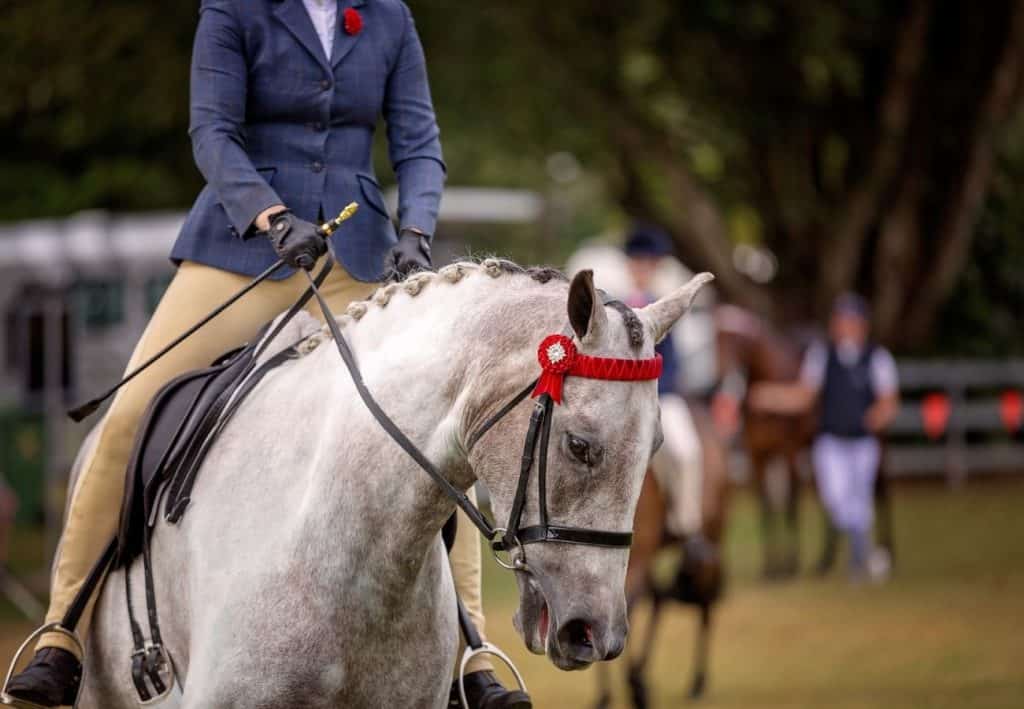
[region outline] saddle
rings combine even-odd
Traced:
[[[289,360],[301,357],[299,347],[320,324],[310,316],[302,312],[280,333],[275,332],[274,321],[264,326],[252,342],[226,353],[205,368],[184,373],[165,384],[150,402],[140,424],[127,470],[117,541],[117,563],[126,565],[141,553],[147,528],[155,524],[162,499],[165,519],[176,524],[186,512],[198,471],[214,440],[246,397],[270,371]]]

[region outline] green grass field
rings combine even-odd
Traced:
[[[757,580],[759,546],[753,499],[744,491],[735,496],[728,539],[729,587],[720,608],[713,642],[709,692],[699,704],[708,709],[816,708],[1024,708],[1024,481],[974,484],[956,492],[937,486],[902,486],[895,491],[897,568],[893,581],[883,587],[848,587],[840,570],[829,580],[817,580],[807,573],[793,582],[765,584]],[[554,669],[545,659],[527,654],[510,624],[517,597],[510,578],[485,559],[485,578],[490,638],[511,654],[524,672],[537,707],[563,709],[589,706],[595,695],[596,670],[567,674]],[[692,610],[675,606],[664,615],[650,678],[653,707],[686,706],[695,619]],[[12,608],[0,603],[0,657],[7,659],[30,625],[17,619]],[[803,505],[805,568],[818,551],[821,513],[808,497]],[[38,545],[37,535],[21,535],[13,554],[16,567],[24,567]],[[627,706],[623,681],[624,663],[613,663],[618,706]]]
[[[707,709],[794,708],[1024,708],[1024,483],[980,483],[955,492],[941,487],[907,486],[895,490],[897,570],[891,582],[882,587],[849,587],[840,568],[830,580],[820,580],[807,573],[793,582],[767,584],[758,580],[759,542],[753,498],[744,492],[735,497],[728,539],[729,588],[720,608],[713,640],[709,692],[699,704]],[[596,670],[563,674],[544,659],[527,654],[509,622],[517,600],[508,579],[491,565],[485,565],[489,637],[511,653],[525,674],[538,707],[587,707],[595,697]],[[663,618],[649,680],[653,707],[685,706],[696,618],[692,610],[675,605]],[[809,497],[803,502],[803,545],[806,569],[820,546],[820,513]],[[625,664],[621,659],[612,664],[618,706],[628,706],[624,682]]]

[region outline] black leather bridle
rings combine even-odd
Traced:
[[[363,402],[384,430],[467,516],[489,542],[493,550],[514,553],[510,563],[499,562],[508,568],[527,571],[523,546],[541,542],[574,544],[625,549],[632,544],[632,531],[611,531],[551,524],[548,515],[546,482],[548,453],[553,407],[552,397],[545,393],[540,395],[532,413],[524,444],[516,490],[508,521],[504,527],[495,527],[464,492],[455,487],[405,434],[383,410],[366,387],[354,356],[318,286],[333,265],[330,257],[316,279],[306,272],[310,289],[317,301],[338,351]],[[510,400],[481,426],[470,438],[468,450],[531,394],[538,383],[534,380]],[[521,527],[532,472],[536,462],[539,524]]]

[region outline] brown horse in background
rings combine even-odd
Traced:
[[[714,403],[716,413],[725,402],[722,397],[730,397],[743,419],[742,444],[748,455],[752,479],[760,501],[763,553],[762,573],[765,578],[783,578],[795,575],[799,569],[799,470],[796,456],[810,444],[816,425],[816,411],[791,417],[754,411],[744,404],[748,387],[761,382],[791,382],[799,376],[803,347],[784,336],[754,314],[732,305],[721,305],[715,311],[717,354],[722,385]],[[767,475],[769,463],[781,458],[787,475],[786,495],[783,503],[784,523],[771,501]]]
[[[687,400],[703,451],[702,510],[702,534],[707,543],[699,554],[692,552],[693,546],[669,533],[666,523],[667,500],[650,468],[644,481],[634,521],[634,535],[626,578],[626,595],[631,617],[639,601],[650,599],[651,611],[644,638],[634,634],[633,647],[639,647],[639,652],[629,659],[628,679],[634,706],[643,709],[648,706],[646,683],[643,676],[652,651],[660,613],[666,601],[676,601],[698,607],[699,617],[694,664],[689,696],[696,699],[703,694],[707,684],[709,645],[713,605],[721,595],[724,578],[722,547],[730,495],[728,452],[703,405]],[[673,579],[667,583],[657,581],[654,561],[659,551],[674,548],[682,551]],[[598,668],[599,694],[596,704],[597,709],[605,709],[611,705],[610,670],[602,665]]]
[[[745,405],[746,390],[758,382],[789,382],[798,379],[804,348],[810,337],[791,340],[755,315],[734,305],[721,305],[715,310],[716,342],[720,381],[720,387],[713,403],[717,423],[719,407],[736,406],[735,416],[743,418],[742,443],[748,455],[752,477],[760,499],[763,552],[762,576],[771,579],[791,577],[799,571],[799,498],[800,484],[797,455],[809,445],[817,427],[818,411],[814,409],[802,415],[786,416],[755,411]],[[878,533],[880,545],[888,551],[891,558],[894,553],[892,511],[884,464],[876,477],[874,496],[878,513]],[[780,524],[779,515],[772,502],[768,487],[767,473],[769,462],[780,457],[784,463],[787,476],[786,494],[783,504],[785,526]],[[816,568],[819,574],[827,573],[835,563],[838,547],[838,535],[825,514],[823,547]]]

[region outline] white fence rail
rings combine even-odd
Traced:
[[[944,474],[952,484],[961,484],[971,473],[1024,472],[1024,446],[1019,431],[1008,430],[1001,409],[1001,394],[1009,391],[1024,392],[1024,359],[994,360],[972,360],[902,360],[898,362],[902,399],[901,408],[889,431],[886,463],[888,471],[895,476],[911,476]],[[931,442],[901,442],[900,438],[913,437],[920,439],[926,437],[922,404],[924,397],[934,393],[946,394],[950,411],[941,437]]]

